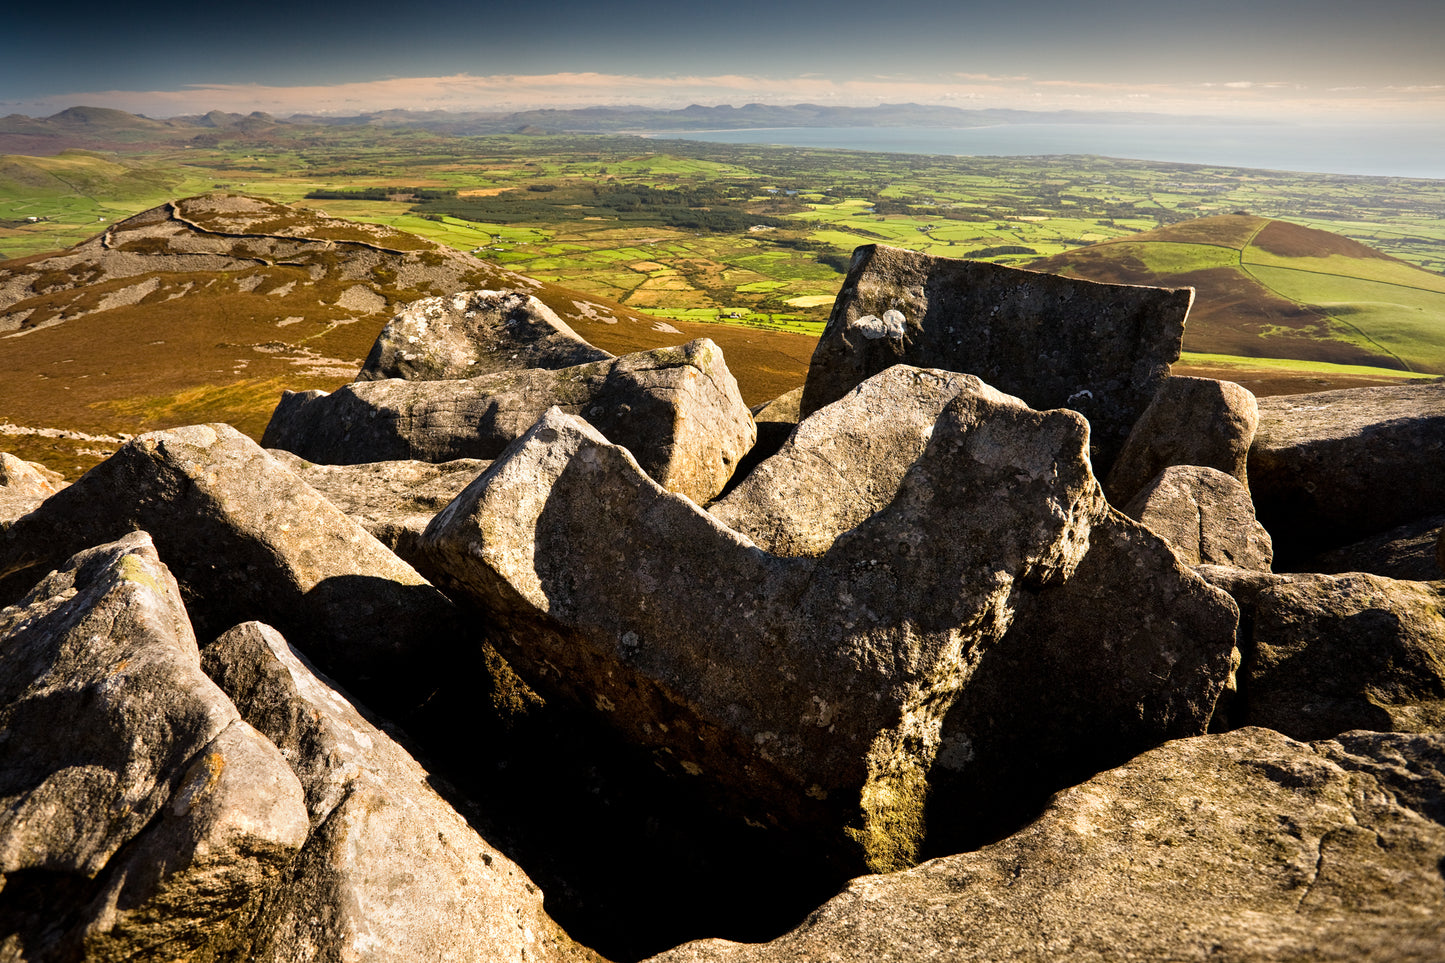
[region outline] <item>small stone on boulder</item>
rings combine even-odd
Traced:
[[[1212,564],[1267,571],[1271,568],[1273,553],[1270,535],[1256,520],[1249,492],[1235,477],[1212,468],[1185,465],[1168,468],[1136,494],[1123,510],[1124,514],[1136,520],[1169,542],[1180,559],[1189,565]]]

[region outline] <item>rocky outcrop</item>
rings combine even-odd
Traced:
[[[480,290],[424,299],[411,303],[385,325],[355,380],[367,381],[397,378],[412,380],[461,380],[510,370],[555,369],[611,359],[612,355],[591,346],[536,297],[518,290]]]
[[[927,770],[937,745],[938,726],[980,654],[1007,627],[1011,591],[1067,578],[1087,544],[1088,529],[1105,508],[1086,457],[1087,426],[1075,412],[1036,412],[995,392],[960,392],[939,414],[928,445],[888,504],[845,533],[817,558],[785,558],[767,553],[646,477],[629,454],[574,417],[553,410],[430,524],[425,539],[442,583],[492,612],[506,631],[509,657],[540,686],[590,706],[631,739],[663,751],[666,762],[705,779],[756,821],[841,840],[846,826],[862,859],[875,867],[904,865],[917,850]]]
[[[446,665],[464,636],[454,606],[417,573],[250,440],[225,424],[189,427],[137,436],[106,461],[0,534],[0,600],[12,600],[68,555],[138,528],[153,533],[158,550],[183,589],[191,617],[202,637],[210,637],[237,623],[262,615],[299,642],[313,659],[367,698],[394,707],[432,692],[436,670]]]
[[[1445,431],[1445,381],[1422,384],[1369,387],[1261,399],[1259,425],[1249,459],[1250,484],[1259,518],[1275,539],[1276,552],[1287,564],[1425,516],[1445,513]]]
[[[1165,469],[1175,466],[1198,466],[1214,469],[1234,477],[1247,488],[1247,458],[1259,419],[1258,402],[1252,393],[1238,384],[1202,378],[1173,376],[1167,379],[1133,427],[1103,486],[1113,505],[1124,506]]]
[[[375,538],[413,567],[422,559],[415,545],[433,516],[444,507],[491,464],[487,461],[467,458],[437,464],[410,460],[351,465],[317,465],[278,448],[267,453],[368,531]]]
[[[303,959],[323,946],[333,958],[352,960],[598,960],[594,954],[574,944],[542,910],[542,894],[513,862],[487,844],[428,784],[429,775],[394,741],[367,721],[271,627],[253,622],[235,627],[204,649],[202,664],[251,724],[278,746],[304,787],[312,831],[299,857],[256,916],[247,958],[258,963]]]
[[[0,529],[32,510],[47,498],[67,485],[63,476],[39,464],[25,461],[8,453],[0,453]]]
[[[654,958],[657,963],[766,963],[805,960],[869,963],[939,959],[1114,961],[1217,958],[1250,963],[1283,961],[1434,961],[1445,938],[1445,890],[1440,885],[1439,863],[1444,855],[1445,737],[1352,733],[1333,742],[1303,744],[1263,729],[1176,741],[1059,794],[1027,830],[975,852],[937,859],[905,872],[857,879],[790,933],[768,944],[746,945],[715,940],[689,944]]]
[[[858,248],[810,366],[800,409],[805,416],[838,399],[858,384],[887,367],[901,363],[971,374],[1038,409],[1072,408],[1089,418],[1095,470],[1105,474],[1130,430],[1168,376],[1169,365],[1178,359],[1192,291],[1104,284],[1014,269],[983,262],[946,259],[878,245]]]
[[[300,848],[308,827],[301,786],[278,750],[243,720],[226,697],[201,671],[199,652],[176,585],[145,533],[137,531],[112,544],[81,552],[42,580],[17,606],[0,611],[0,838],[0,944],[7,959],[210,959],[244,943],[244,925]]]
[[[266,429],[263,446],[288,450],[314,463],[345,464],[407,459],[441,461],[463,458],[494,459],[553,405],[584,418],[614,442],[629,449],[647,473],[665,487],[703,503],[720,492],[756,438],[756,430],[721,353],[711,341],[701,339],[679,347],[629,355],[619,359],[553,371],[536,370],[504,373],[458,382],[416,382],[396,380],[356,383],[331,392],[286,393]]]
[[[1351,572],[1365,572],[1399,580],[1426,581],[1445,579],[1445,515],[1438,514],[1417,520],[1349,545],[1323,553],[1308,560],[1301,566],[1305,571],[1332,574]]]
[[[1271,568],[1273,550],[1270,535],[1257,521],[1249,491],[1233,476],[1211,468],[1188,465],[1168,468],[1136,494],[1122,511],[1168,541],[1180,558],[1188,565],[1212,564],[1267,571]]]

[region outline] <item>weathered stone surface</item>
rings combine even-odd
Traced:
[[[1368,387],[1261,399],[1259,424],[1249,458],[1250,484],[1259,518],[1272,535],[1282,565],[1428,515],[1445,513],[1445,381],[1422,384]]]
[[[138,436],[103,463],[0,534],[0,599],[14,598],[61,558],[134,529],[151,531],[159,552],[182,587],[193,622],[204,638],[240,622],[262,615],[304,645],[312,658],[353,689],[384,690],[389,707],[431,691],[438,668],[458,644],[458,612],[444,596],[339,510],[241,434],[225,424],[189,427]]]
[[[999,393],[973,376],[898,364],[864,381],[845,397],[802,420],[776,455],[764,461],[728,494],[708,507],[710,513],[769,553],[784,556],[816,556],[824,553],[841,533],[856,526],[894,500],[906,474],[928,446],[941,411],[963,392],[998,405],[1024,406],[1021,400]]]
[[[1333,574],[1349,572],[1365,572],[1399,580],[1426,581],[1445,579],[1445,542],[1440,539],[1445,530],[1445,515],[1437,515],[1414,521],[1344,547],[1323,553],[1305,562],[1301,567],[1306,571]]]
[[[663,349],[556,371],[534,370],[504,373],[458,382],[414,382],[394,380],[350,384],[328,395],[320,392],[286,393],[262,436],[265,447],[285,449],[317,463],[346,464],[409,459],[441,461],[463,458],[494,459],[553,405],[586,419],[613,442],[628,448],[647,472],[664,487],[703,503],[720,492],[756,438],[756,429],[720,351],[710,340],[700,339],[677,348]]]
[[[535,368],[556,369],[611,359],[612,355],[589,344],[539,299],[519,290],[479,290],[413,301],[385,325],[355,380],[367,381],[397,378],[412,380],[460,380],[506,371]]]
[[[491,464],[488,460],[462,459],[437,464],[412,460],[349,465],[318,465],[278,448],[267,452],[359,524],[384,545],[413,567],[422,559],[415,545],[433,516],[444,507]]]
[[[1149,404],[1180,352],[1185,318],[1193,298],[1192,289],[1171,290],[1099,283],[1019,270],[982,262],[946,259],[879,245],[859,247],[811,363],[800,411],[805,416],[834,401],[873,374],[899,363],[969,373],[1039,409],[1072,408],[1089,418],[1095,470],[1105,473],[1131,428]]]
[[[1122,511],[1168,541],[1180,558],[1189,565],[1215,564],[1268,572],[1274,555],[1269,534],[1256,520],[1249,492],[1235,477],[1212,468],[1183,465],[1168,468],[1136,494]]]
[[[424,539],[449,590],[466,593],[498,617],[519,672],[587,706],[641,744],[660,748],[669,763],[706,778],[761,823],[799,828],[840,840],[845,826],[871,866],[897,866],[910,860],[918,844],[926,772],[937,745],[938,726],[982,650],[1006,629],[1012,590],[1066,578],[1087,545],[1088,527],[1106,508],[1088,468],[1086,423],[1073,411],[1036,412],[994,393],[963,393],[943,408],[928,446],[887,505],[842,535],[818,558],[785,558],[766,553],[688,501],[669,494],[644,475],[629,454],[571,415],[553,410],[431,523]]]
[[[253,621],[233,628],[204,649],[201,664],[250,722],[278,746],[303,785],[313,831],[295,865],[266,903],[251,928],[254,940],[246,957],[253,961],[305,960],[320,947],[330,958],[352,960],[594,960],[595,955],[575,945],[542,910],[542,895],[516,865],[484,841],[428,784],[429,775],[401,746],[368,722],[271,627]]]
[[[928,851],[945,854],[974,847],[1016,827],[1027,814],[1038,811],[1050,794],[1171,739],[1205,733],[1219,700],[1234,684],[1237,611],[1230,598],[1189,571],[1159,537],[1114,511],[1091,528],[1089,549],[1072,576],[1064,584],[1015,592],[1015,618],[1004,638],[983,653],[968,684],[943,721],[940,748],[930,780]]]
[[[63,476],[39,464],[25,461],[8,453],[0,453],[0,529],[32,510],[43,501],[66,485]]]
[[[1202,378],[1172,376],[1163,383],[1151,403],[1134,425],[1103,485],[1107,496],[1116,507],[1128,504],[1142,489],[1168,467],[1186,465],[1212,468],[1232,476],[1247,487],[1247,458],[1259,418],[1257,399],[1250,391],[1235,383]]]
[[[1445,584],[1398,581],[1355,572],[1354,574],[1297,576],[1259,589],[1254,596],[1252,644],[1245,652],[1243,687],[1247,705],[1245,722],[1274,729],[1298,738],[1322,738],[1353,729],[1420,732],[1445,730]]]
[[[230,702],[204,675],[178,587],[142,531],[80,553],[46,577],[16,606],[0,611],[0,881],[0,954],[9,959],[186,959],[235,947],[248,916],[303,843],[308,828],[301,787],[276,748],[242,720]]]
[[[732,484],[738,483],[760,464],[779,450],[800,420],[799,407],[803,388],[799,387],[751,409],[757,431],[756,443],[742,459],[733,475]]]
[[[655,963],[762,963],[806,961],[897,963],[934,959],[1009,961],[1140,961],[1221,959],[1245,963],[1377,961],[1427,963],[1438,959],[1445,940],[1445,892],[1438,867],[1445,851],[1440,800],[1445,794],[1445,737],[1355,733],[1334,742],[1302,744],[1266,730],[1252,729],[1173,742],[1057,796],[1027,830],[978,851],[934,860],[905,872],[858,878],[788,935],[761,946],[704,940],[654,957]]]

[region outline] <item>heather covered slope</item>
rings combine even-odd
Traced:
[[[1201,218],[1055,255],[1028,265],[1033,269],[1102,281],[1167,286],[1192,286],[1197,290],[1186,333],[1185,351],[1264,358],[1287,358],[1445,374],[1445,279],[1336,234],[1251,215],[1235,214]]]

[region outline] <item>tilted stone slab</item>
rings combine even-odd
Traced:
[[[0,599],[16,597],[69,554],[140,528],[152,533],[160,554],[184,590],[192,619],[201,637],[210,638],[234,624],[263,614],[307,649],[310,656],[354,689],[380,690],[389,706],[426,695],[435,685],[427,679],[461,642],[458,611],[443,595],[342,512],[235,429],[218,423],[143,434],[0,535]]]
[[[425,539],[441,584],[470,597],[500,620],[518,671],[586,706],[675,766],[705,779],[758,821],[817,833],[837,845],[847,827],[858,862],[890,867],[906,864],[916,854],[926,779],[943,713],[964,685],[977,655],[1005,630],[1014,588],[1066,578],[1086,546],[1089,525],[1106,507],[1086,457],[1087,425],[1075,412],[1038,412],[988,395],[961,393],[939,414],[931,440],[889,504],[843,535],[819,558],[783,558],[766,553],[687,500],[666,492],[643,473],[629,454],[571,415],[552,411],[429,525]]]
[[[356,380],[369,381],[396,378],[411,380],[459,380],[500,372],[536,368],[555,369],[611,359],[612,355],[589,344],[540,300],[524,292],[513,290],[479,290],[413,301],[385,325],[373,346]]]
[[[15,519],[31,511],[47,498],[66,486],[64,477],[40,464],[25,461],[8,453],[0,453],[0,530]]]
[[[1165,539],[1185,563],[1190,565],[1211,564],[1266,571],[1270,569],[1273,557],[1272,541],[1269,534],[1257,521],[1249,491],[1233,476],[1211,468],[1188,465],[1168,467],[1134,496],[1122,511]]]
[[[349,384],[328,395],[320,392],[286,393],[263,435],[264,447],[285,449],[315,463],[348,464],[396,460],[446,461],[461,458],[494,459],[553,405],[585,419],[612,441],[629,449],[647,473],[665,487],[703,503],[720,492],[756,438],[756,429],[719,348],[706,338],[678,346],[555,371],[533,370],[497,374],[464,381],[424,382],[393,380]]]
[[[428,784],[429,775],[404,749],[370,723],[270,626],[250,621],[230,630],[204,649],[202,665],[250,722],[280,748],[304,787],[313,831],[289,875],[252,924],[247,959],[258,962],[303,960],[318,945],[334,957],[352,961],[429,960],[511,960],[568,961],[600,959],[572,942],[542,909],[543,894],[512,861],[487,844]]]
[[[1215,469],[1232,476],[1247,488],[1247,460],[1258,422],[1258,402],[1253,394],[1238,384],[1202,378],[1173,376],[1166,380],[1130,432],[1124,446],[1103,484],[1112,505],[1124,506],[1165,469],[1175,466],[1197,466]]]
[[[1274,538],[1277,556],[1293,560],[1348,543],[1427,515],[1445,513],[1445,381],[1422,384],[1368,387],[1259,399],[1260,420],[1249,458],[1250,484],[1259,518]]]
[[[179,589],[144,532],[134,532],[111,544],[83,551],[43,579],[18,605],[0,611],[0,818],[0,870],[5,909],[0,915],[0,945],[29,959],[208,959],[243,943],[242,926],[301,847],[308,828],[301,787],[278,750],[241,719],[230,701],[204,674]]]
[[[1331,550],[1307,560],[1301,567],[1304,571],[1331,574],[1362,572],[1408,581],[1429,581],[1445,579],[1445,514],[1436,514],[1400,526],[1340,548]]]
[[[1105,284],[1015,269],[983,262],[948,259],[879,245],[859,247],[811,361],[801,407],[804,416],[839,398],[873,374],[898,363],[968,373],[1038,409],[1071,408],[1084,414],[1091,423],[1095,470],[1106,473],[1130,429],[1149,404],[1180,354],[1185,318],[1194,296],[1192,291]]]
[[[1445,892],[1438,865],[1445,856],[1445,736],[1353,733],[1331,742],[1303,744],[1267,730],[1251,729],[1175,741],[1057,795],[1038,819],[1024,831],[974,852],[936,859],[905,872],[857,878],[787,935],[764,945],[702,940],[653,957],[654,963],[781,963],[815,959],[841,963],[911,963],[918,960],[1067,961],[1074,963],[1223,959],[1243,963],[1388,961],[1422,963],[1437,959],[1445,939]]]

